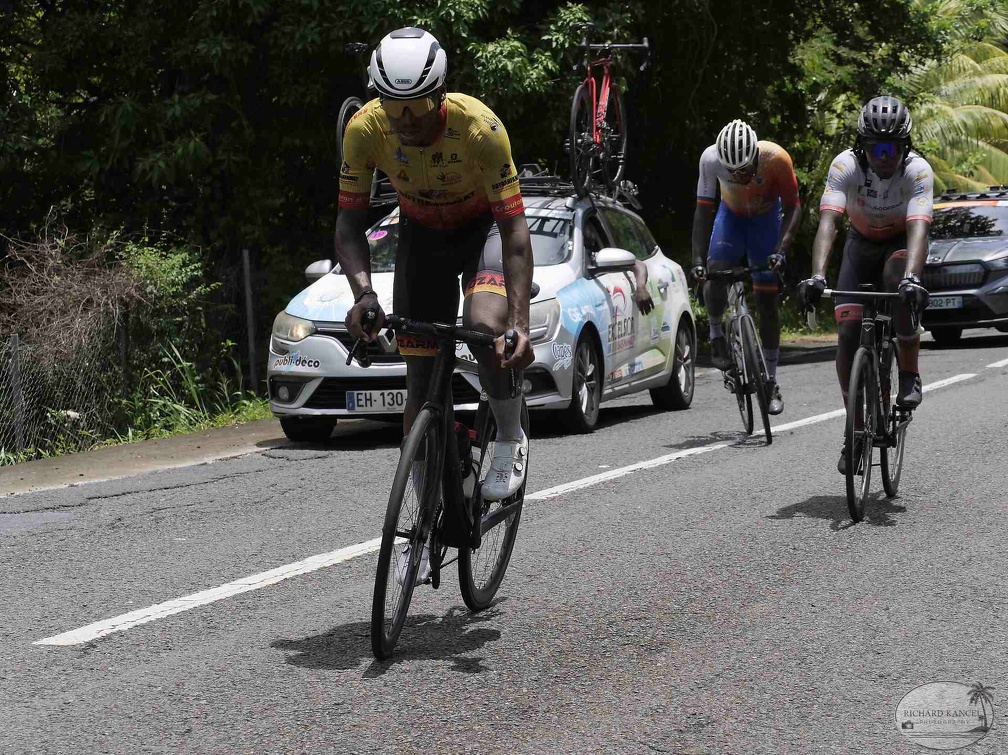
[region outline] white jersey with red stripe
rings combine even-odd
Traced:
[[[932,168],[922,156],[911,151],[903,167],[888,179],[882,179],[869,167],[864,171],[852,150],[847,150],[836,157],[831,165],[819,210],[831,210],[849,215],[851,225],[865,238],[876,241],[891,239],[904,233],[907,221],[918,219],[930,221],[932,217],[934,176]]]

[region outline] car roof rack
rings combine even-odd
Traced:
[[[1008,186],[1001,185],[999,186],[991,186],[984,190],[962,191],[957,188],[951,187],[946,189],[937,199],[948,201],[963,201],[993,199],[1002,199],[1008,196]]]
[[[558,176],[536,163],[524,163],[518,166],[519,188],[525,193],[537,195],[560,196],[569,197],[576,194],[575,187],[571,181]],[[601,199],[629,206],[635,210],[640,211],[643,207],[638,198],[638,189],[634,183],[627,180],[622,180],[613,198],[606,194],[590,192],[592,199]]]

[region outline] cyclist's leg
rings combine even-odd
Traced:
[[[898,343],[897,359],[900,375],[900,404],[914,407],[919,405],[921,398],[919,361],[920,335],[913,326],[910,308],[899,301],[894,310],[894,328]],[[885,289],[892,292],[896,291],[905,269],[907,255],[904,241],[889,257],[885,265],[884,276]]]
[[[776,382],[776,374],[779,356],[780,332],[779,297],[779,280],[775,273],[767,271],[753,274],[753,288],[757,307],[760,313],[760,337],[770,379]],[[780,235],[781,219],[779,200],[777,206],[770,212],[750,219],[747,237],[747,248],[750,265],[755,266],[765,265],[769,256],[773,253]]]
[[[454,322],[457,316],[459,291],[457,274],[444,233],[426,228],[401,215],[395,270],[393,308],[397,315],[424,321]],[[407,368],[407,400],[404,412],[404,435],[408,433],[417,414],[424,403],[432,374],[436,352],[436,340],[421,336],[397,334],[398,346]]]
[[[491,466],[483,487],[484,497],[491,500],[506,498],[519,489],[524,478],[524,458],[528,452],[528,441],[521,426],[522,395],[511,398],[509,372],[499,366],[494,350],[486,348],[473,348],[479,367],[481,385],[487,393],[497,426],[496,442]],[[463,288],[465,296],[463,307],[463,319],[468,328],[499,336],[507,327],[507,300],[503,271],[501,239],[497,225],[483,226],[482,240],[474,236],[466,243],[466,247],[477,249],[476,255],[471,255],[463,272]],[[478,226],[472,230],[477,234],[481,231]]]
[[[707,261],[708,270],[715,272],[726,270],[741,263],[745,255],[745,219],[735,214],[722,201],[717,212],[712,232]],[[711,340],[724,336],[723,321],[726,308],[728,283],[722,280],[707,281],[705,288],[705,305],[708,314]]]

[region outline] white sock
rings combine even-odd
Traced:
[[[516,441],[522,439],[521,416],[521,404],[522,396],[514,398],[502,399],[489,398],[489,403],[497,423],[497,440],[504,441]]]

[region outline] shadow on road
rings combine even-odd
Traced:
[[[941,351],[951,351],[982,348],[995,348],[1008,346],[1008,335],[1004,335],[992,330],[989,335],[973,336],[964,337],[955,344],[939,346],[934,340],[921,340],[921,348],[926,350]]]
[[[427,614],[408,617],[392,657],[384,662],[375,661],[371,652],[370,637],[370,622],[355,622],[337,627],[325,633],[296,640],[275,640],[270,646],[288,653],[285,663],[308,668],[331,670],[353,670],[368,660],[370,664],[363,674],[364,678],[379,678],[396,663],[413,660],[450,660],[454,664],[451,670],[463,673],[482,673],[487,671],[482,659],[467,656],[487,644],[500,639],[501,631],[479,625],[496,618],[496,606],[475,615],[462,607],[453,607],[444,617]]]
[[[766,517],[772,520],[786,520],[799,516],[829,520],[831,530],[836,531],[847,529],[856,525],[851,521],[845,495],[824,496],[820,495],[811,497],[804,501],[779,508],[775,514]],[[890,527],[897,526],[897,521],[890,515],[907,511],[905,507],[897,504],[880,492],[867,501],[865,508],[865,520],[861,523],[873,526]]]

